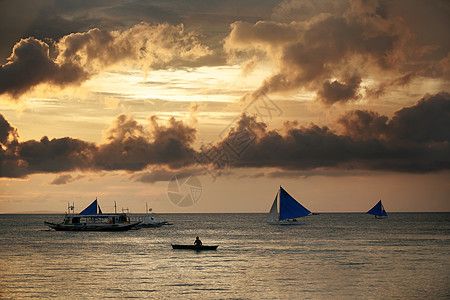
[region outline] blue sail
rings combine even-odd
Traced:
[[[387,214],[380,200],[374,207],[367,212],[369,214],[375,215],[378,216],[387,216]]]
[[[97,209],[98,205],[97,203],[97,199],[96,199],[87,207],[81,212],[78,214],[83,215],[97,215]],[[100,214],[102,213],[100,209]]]
[[[281,187],[280,188],[280,220],[292,219],[294,218],[306,216],[310,214],[311,214],[311,212],[300,204]]]

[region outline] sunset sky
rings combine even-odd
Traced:
[[[312,212],[365,212],[381,199],[388,212],[419,211],[450,211],[450,1],[409,0],[363,1],[310,0],[264,1],[139,1],[17,0],[0,2],[0,213],[39,212],[65,212],[68,202],[75,203],[75,210],[80,211],[97,197],[104,212],[112,211],[116,200],[118,208],[128,208],[132,212],[144,212],[146,203],[157,213],[196,212],[268,212],[280,185]],[[195,177],[196,195],[193,205],[177,205],[170,196],[174,176],[182,183]],[[194,191],[184,184],[179,193],[183,195]]]

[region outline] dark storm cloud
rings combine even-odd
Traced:
[[[134,174],[131,179],[144,182],[154,182],[167,179],[176,170],[188,170],[196,172],[205,167],[214,167],[220,169],[227,167],[246,167],[259,168],[270,167],[286,170],[306,171],[311,170],[379,170],[399,172],[430,172],[450,169],[450,94],[444,92],[434,95],[427,95],[414,105],[400,109],[390,118],[371,111],[358,110],[346,113],[333,124],[336,128],[315,125],[301,126],[295,121],[284,123],[284,130],[268,130],[267,124],[257,121],[255,116],[242,115],[235,127],[231,128],[225,137],[213,146],[203,146],[199,151],[193,148],[197,130],[171,117],[166,125],[161,125],[155,116],[149,119],[150,126],[146,128],[127,115],[119,115],[105,133],[106,142],[99,145],[72,138],[49,139],[45,136],[39,141],[32,140],[23,142],[17,140],[17,131],[0,114],[0,135],[2,142],[0,149],[0,177],[22,177],[36,173],[54,173],[74,171],[86,171],[123,170],[135,173],[150,167],[153,171]],[[204,154],[222,159],[228,155],[228,165],[215,161],[200,161],[195,158]],[[230,150],[243,149],[238,156]],[[55,182],[71,178],[64,177]]]
[[[20,41],[14,47],[12,55],[8,58],[8,62],[4,65],[0,67],[0,94],[8,93],[15,98],[26,92],[32,87],[41,83],[49,83],[58,86],[64,86],[68,84],[78,83],[87,79],[88,75],[80,66],[71,62],[66,62],[59,64],[55,63],[49,56],[49,45],[33,38],[28,38]]]
[[[159,125],[155,117],[150,119],[150,133],[130,117],[125,115],[120,115],[106,132],[107,143],[98,145],[69,137],[54,139],[43,137],[40,141],[32,140],[21,142],[15,140],[11,141],[3,137],[5,143],[0,149],[0,177],[24,177],[30,174],[39,173],[55,173],[73,171],[87,171],[116,170],[139,171],[150,165],[165,166],[169,168],[179,168],[192,164],[195,151],[191,148],[195,138],[196,130],[185,125],[180,121],[170,118],[168,126]],[[15,129],[7,126],[7,122],[0,114],[0,126],[4,137],[15,133]],[[63,178],[55,182],[61,182]]]
[[[120,115],[107,132],[108,143],[99,145],[94,157],[93,163],[96,169],[107,170],[116,170],[120,169],[125,170],[136,171],[141,170],[148,165],[167,165],[172,168],[179,168],[193,163],[193,157],[194,151],[191,146],[195,139],[196,130],[185,125],[180,121],[176,121],[173,117],[169,121],[169,126],[162,126],[157,123],[156,117],[151,117],[151,134],[146,134],[143,127],[126,115]]]
[[[360,76],[354,75],[343,83],[336,80],[332,82],[325,82],[322,86],[318,93],[317,97],[322,101],[328,104],[333,104],[339,102],[345,102],[351,100],[357,100],[360,96],[358,90],[360,86],[361,80]]]
[[[233,160],[233,167],[275,167],[292,170],[310,170],[318,168],[324,168],[374,170],[385,170],[403,172],[426,172],[450,169],[450,96],[447,92],[435,95],[423,97],[416,105],[404,108],[394,113],[391,119],[374,112],[366,111],[351,111],[339,119],[337,123],[343,127],[343,134],[324,126],[320,126],[313,124],[307,127],[299,126],[294,122],[287,122],[283,132],[273,130],[268,131],[265,123],[257,122],[256,118],[243,115],[238,126],[230,131],[228,135],[216,146],[231,155],[228,150],[230,145],[239,140],[252,139],[252,143],[239,159]]]
[[[379,139],[394,142],[406,141],[419,143],[446,142],[450,141],[450,94],[445,92],[434,95],[427,95],[419,101],[413,106],[403,108],[395,112],[390,120],[386,117],[374,112],[357,110],[348,113],[339,119],[338,123],[342,125],[345,134],[353,138],[365,140],[372,139]]]
[[[446,35],[444,28],[448,28],[448,13],[449,5],[441,1],[427,7],[423,3],[417,6],[423,8],[422,12],[427,14],[427,18],[433,18],[429,15],[436,11],[437,19],[433,21],[444,26],[439,31],[441,37],[433,39],[425,38],[428,26],[420,28],[414,25],[411,18],[403,18],[398,7],[408,6],[404,13],[410,15],[417,11],[405,1],[338,1],[334,4],[326,5],[328,1],[283,1],[274,13],[278,22],[270,21],[260,21],[255,23],[237,22],[231,24],[231,31],[224,45],[231,60],[241,62],[244,71],[248,72],[250,66],[254,67],[260,61],[264,61],[269,57],[279,70],[266,79],[258,89],[247,95],[242,99],[254,99],[265,93],[293,91],[300,89],[316,92],[318,100],[330,105],[339,102],[355,101],[361,97],[360,93],[366,89],[368,96],[379,96],[391,89],[405,85],[418,76],[441,78],[448,76],[448,68],[443,67],[448,60],[449,46],[448,39],[444,42],[441,35]],[[373,86],[361,86],[364,79],[370,79],[374,82]],[[442,11],[447,9],[447,18],[443,17]]]
[[[428,95],[422,99],[414,106],[404,108],[396,112],[389,124],[392,129],[389,136],[392,139],[410,140],[417,142],[450,142],[450,93],[443,92],[435,95]]]
[[[54,173],[64,171],[69,171],[79,169],[89,168],[90,164],[91,154],[95,151],[96,147],[93,143],[89,143],[78,139],[68,138],[70,137],[49,140],[48,137],[44,137],[39,141],[31,140],[18,144],[15,148],[16,157],[18,164],[23,163],[23,166],[26,166],[30,173],[36,173],[40,172],[47,173]]]
[[[20,143],[16,141],[6,145],[5,149],[0,149],[0,177],[23,177],[35,173],[55,173],[65,171],[70,171],[80,169],[85,169],[91,167],[91,155],[96,149],[94,144],[75,139],[69,138],[54,139],[50,140],[45,136],[39,141],[31,140]]]
[[[388,117],[381,115],[376,112],[364,110],[357,110],[348,112],[338,119],[337,123],[343,127],[344,134],[354,139],[358,140],[362,140],[385,139],[388,128]]]

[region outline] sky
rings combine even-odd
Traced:
[[[123,209],[136,213],[146,212],[146,204],[156,213],[233,213],[268,212],[280,185],[309,210],[317,212],[367,212],[380,198],[388,212],[429,212],[450,211],[450,24],[450,5],[449,1],[392,0],[214,1],[18,0],[0,2],[0,213],[65,212],[69,202],[79,212],[97,198],[104,212]]]

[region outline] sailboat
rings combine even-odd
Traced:
[[[299,203],[280,186],[279,192],[277,194],[273,202],[272,206],[268,215],[267,220],[268,224],[279,225],[297,225],[302,224],[295,219],[297,218],[307,216],[311,214],[311,212]],[[278,198],[279,200],[279,204],[280,210],[278,214]]]
[[[375,216],[375,218],[380,219],[387,218],[387,214],[381,201],[381,199],[374,207],[367,212],[369,214],[371,214]]]

